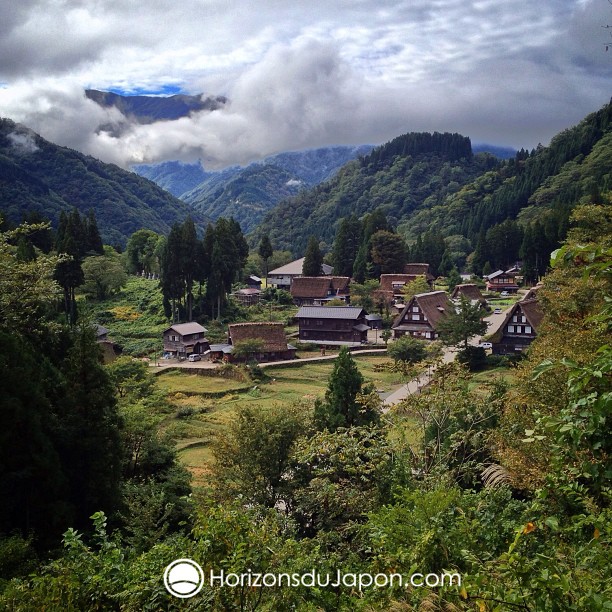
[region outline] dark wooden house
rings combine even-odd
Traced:
[[[254,360],[260,362],[265,362],[295,359],[296,347],[288,344],[283,324],[274,322],[256,322],[250,323],[229,324],[228,329],[228,345],[220,345],[223,360],[231,362]],[[260,349],[244,357],[239,358],[233,355],[233,347],[242,342],[251,340],[260,340]],[[212,358],[218,357],[211,353]]]
[[[535,338],[543,317],[543,313],[536,298],[529,298],[515,303],[507,312],[503,323],[492,339],[492,353],[501,355],[515,354],[526,350]]]
[[[513,270],[509,270],[505,272],[501,270],[497,270],[497,271],[485,277],[486,281],[486,287],[488,291],[492,291],[499,292],[506,291],[509,293],[516,293],[518,290],[518,286],[516,279],[517,273]]]
[[[415,295],[407,302],[402,311],[396,318],[392,327],[394,339],[406,335],[421,339],[433,340],[438,337],[437,324],[449,313],[453,311],[454,307],[447,293],[443,291],[436,291]]]
[[[486,300],[480,291],[477,285],[472,283],[462,284],[456,285],[451,294],[451,300],[459,300],[461,296],[462,296],[469,300],[471,304],[477,303],[484,307],[486,304]]]
[[[367,342],[367,333],[369,329],[366,319],[366,313],[361,307],[341,306],[336,307],[314,306],[302,306],[296,316],[299,326],[299,338],[301,342],[310,342],[323,345],[358,345]]]
[[[202,354],[209,350],[209,343],[205,336],[207,330],[197,322],[187,322],[189,323],[175,324],[168,328],[163,333],[163,341],[164,353],[176,357],[184,357],[193,353]]]

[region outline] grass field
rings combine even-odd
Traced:
[[[180,459],[190,470],[194,476],[194,485],[204,484],[212,458],[210,445],[216,434],[226,428],[240,407],[249,406],[263,411],[274,405],[304,401],[310,407],[315,399],[324,395],[333,366],[333,361],[316,363],[306,363],[289,368],[275,367],[267,368],[268,381],[257,385],[253,384],[248,392],[236,392],[246,383],[220,378],[194,375],[176,371],[165,373],[156,377],[156,383],[160,389],[165,391],[176,412],[162,423],[162,429],[176,441]],[[374,365],[390,361],[386,356],[355,356],[355,360],[366,381],[374,384],[377,390],[388,392],[403,384],[402,375],[392,372],[375,372]],[[216,398],[206,397],[207,393],[227,391],[225,395]]]

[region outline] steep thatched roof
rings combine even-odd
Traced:
[[[484,303],[485,299],[476,284],[469,283],[467,284],[462,284],[456,285],[451,295],[451,299],[455,299],[460,297],[460,295],[464,295],[467,299],[472,300],[477,300]]]
[[[435,291],[426,293],[418,294],[409,300],[402,311],[394,321],[393,327],[399,326],[406,315],[411,312],[412,306],[416,303],[427,319],[432,328],[435,329],[438,322],[449,313],[454,311],[454,305],[450,302],[448,294],[444,291]]]
[[[262,352],[287,351],[287,341],[283,324],[274,322],[257,322],[251,323],[229,324],[228,329],[231,342],[234,345],[239,342],[246,340],[259,339],[264,342]]]

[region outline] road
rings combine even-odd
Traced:
[[[428,372],[424,373],[420,376],[413,379],[398,389],[383,400],[383,412],[387,412],[390,408],[409,396],[420,391],[420,389],[428,385],[431,379],[431,375],[435,372],[435,367]],[[485,335],[489,335],[495,333],[501,325],[504,319],[505,314],[502,310],[502,314],[492,314],[484,318],[488,325]],[[448,363],[454,360],[457,352],[457,348],[445,348],[443,352],[442,363]],[[471,339],[470,344],[476,346],[481,342],[482,336],[477,336]]]

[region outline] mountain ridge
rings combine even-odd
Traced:
[[[145,178],[71,149],[49,142],[28,128],[10,120],[0,118],[0,209],[12,222],[19,222],[25,212],[37,212],[56,226],[62,210],[68,211],[75,207],[85,215],[92,208],[96,215],[101,235],[106,243],[124,245],[131,234],[138,229],[145,228],[166,234],[173,223],[181,222],[190,215],[202,229],[207,219],[189,206]]]

